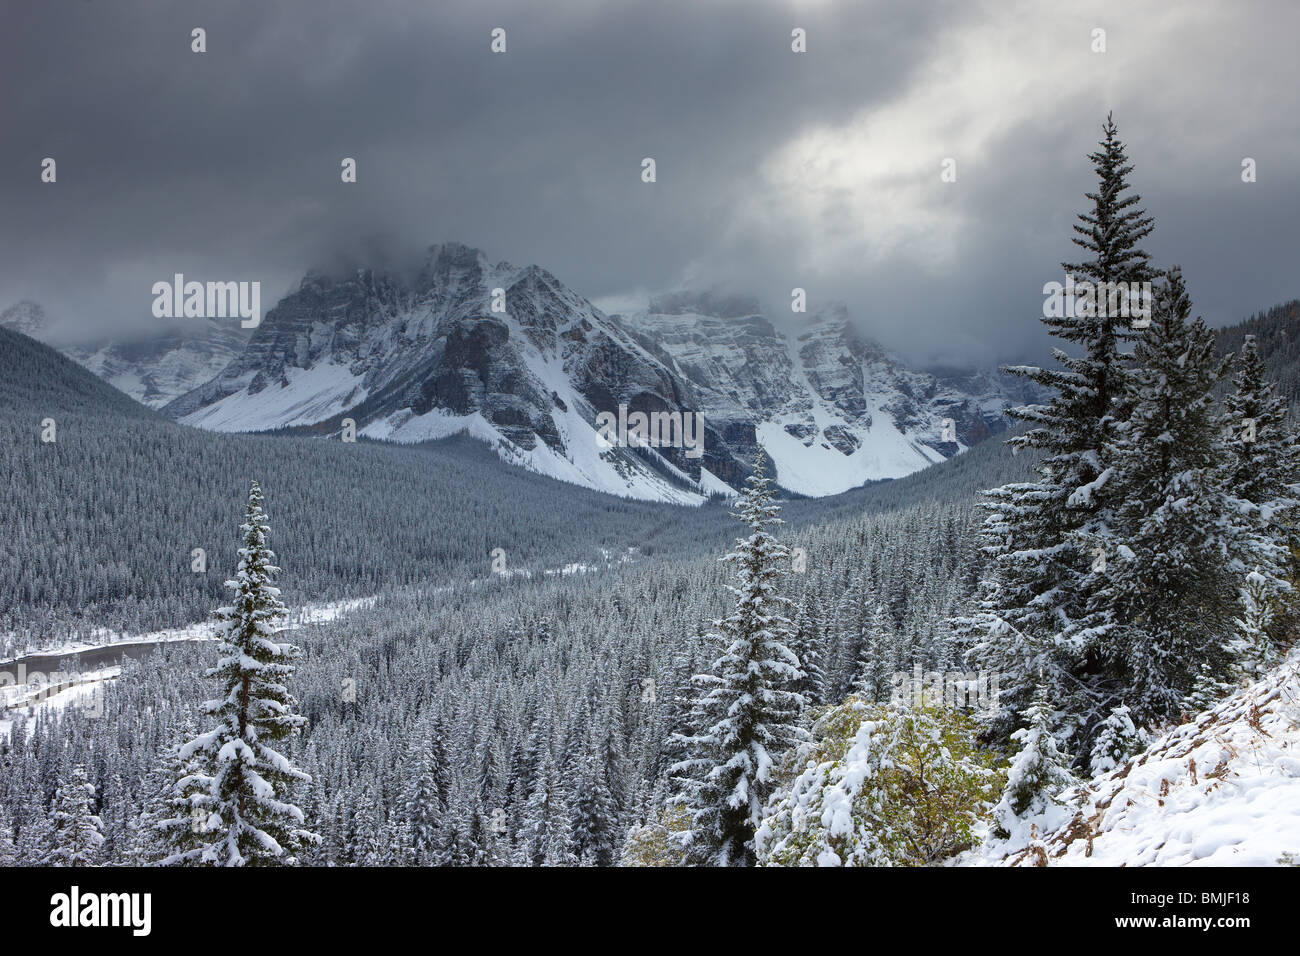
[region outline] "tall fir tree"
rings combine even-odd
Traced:
[[[580,864],[605,867],[614,865],[619,828],[618,815],[613,796],[608,785],[605,770],[595,753],[589,748],[588,754],[583,760],[572,801],[571,829],[574,854]]]
[[[1269,378],[1254,335],[1247,335],[1236,358],[1231,390],[1224,402],[1230,458],[1227,466],[1231,485],[1237,496],[1267,509],[1269,521],[1281,523],[1297,505],[1296,484],[1300,479],[1300,449],[1287,422],[1288,410],[1286,402]],[[1278,536],[1295,533],[1288,527],[1279,528]]]
[[[838,702],[854,691],[871,637],[870,630],[875,609],[879,606],[868,573],[862,572],[856,574],[838,602],[836,618],[837,642],[837,659],[834,663],[835,678],[831,695],[833,700]]]
[[[960,622],[971,642],[967,659],[974,667],[1001,674],[999,705],[989,721],[992,735],[1003,740],[1018,725],[1040,679],[1048,685],[1050,699],[1065,710],[1090,711],[1093,684],[1104,667],[1104,653],[1079,631],[1093,590],[1100,582],[1090,572],[1096,557],[1088,551],[1087,539],[1109,526],[1114,500],[1105,484],[1110,476],[1109,441],[1127,413],[1122,401],[1130,363],[1120,347],[1133,337],[1132,318],[1117,315],[1109,296],[1095,292],[1104,282],[1139,288],[1158,277],[1140,243],[1152,232],[1153,222],[1138,205],[1141,197],[1128,192],[1132,168],[1112,118],[1108,116],[1098,150],[1090,155],[1099,181],[1098,191],[1086,194],[1093,207],[1078,217],[1073,241],[1089,255],[1083,262],[1062,264],[1068,276],[1093,285],[1094,297],[1042,319],[1052,335],[1082,350],[1079,355],[1053,349],[1059,368],[1015,367],[1008,369],[1052,391],[1048,402],[1012,410],[1012,414],[1033,426],[1008,444],[1038,451],[1037,480],[1007,484],[988,493],[985,541],[993,565],[977,615]],[[1105,718],[1103,713],[1086,716],[1085,726]]]
[[[1253,519],[1255,508],[1233,494],[1225,480],[1224,430],[1213,391],[1226,374],[1227,360],[1216,358],[1213,336],[1200,318],[1190,320],[1191,305],[1180,270],[1175,267],[1158,290],[1152,323],[1136,346],[1136,368],[1128,378],[1125,399],[1132,411],[1107,442],[1113,471],[1108,485],[1117,501],[1110,523],[1086,536],[1089,550],[1099,555],[1089,575],[1095,582],[1079,634],[1087,646],[1099,649],[1102,663],[1093,682],[1092,723],[1081,728],[1081,742],[1089,748],[1112,709],[1126,704],[1138,725],[1145,728],[1195,709],[1192,694],[1212,692],[1205,680],[1230,687],[1237,669],[1234,626],[1246,573],[1259,562],[1273,564],[1276,550]]]
[[[477,793],[471,792],[468,796],[469,803],[465,811],[465,849],[466,865],[480,867],[503,865],[499,855],[498,841],[492,831],[491,819],[484,809]]]
[[[386,814],[379,795],[373,783],[366,783],[355,806],[353,848],[356,865],[369,867],[386,865],[392,842],[386,837]]]
[[[134,836],[129,852],[130,862],[135,865],[150,865],[158,863],[183,848],[188,850],[195,845],[196,821],[203,812],[192,813],[188,797],[176,787],[178,781],[199,770],[198,761],[193,758],[187,763],[179,758],[179,743],[164,749],[158,762],[149,772],[144,781],[143,804],[133,824]]]
[[[28,866],[43,865],[53,845],[54,835],[54,827],[44,805],[42,797],[37,793],[29,790],[23,797],[20,805],[22,818],[15,843],[19,864]]]
[[[215,611],[220,639],[218,664],[204,675],[220,682],[224,696],[206,703],[203,710],[218,719],[218,725],[180,747],[179,760],[199,759],[202,769],[177,781],[194,821],[189,838],[163,861],[170,865],[254,866],[297,863],[296,853],[304,843],[320,839],[305,828],[304,813],[290,801],[294,785],[312,779],[270,745],[291,737],[306,721],[294,712],[297,703],[286,687],[299,648],[274,640],[278,625],[288,613],[271,581],[280,569],[274,565],[275,555],[268,547],[269,527],[258,482],[251,483],[236,576],[225,584],[234,591],[233,604]]]
[[[1256,507],[1255,517],[1264,533],[1280,546],[1279,567],[1254,569],[1264,580],[1252,581],[1243,597],[1244,639],[1256,644],[1264,659],[1273,656],[1273,644],[1290,643],[1300,632],[1300,444],[1293,429],[1289,426],[1287,401],[1268,378],[1254,335],[1247,335],[1238,353],[1232,387],[1224,402],[1228,449],[1227,476],[1230,492]]]
[[[1241,590],[1242,613],[1235,620],[1237,634],[1232,649],[1236,667],[1236,684],[1247,684],[1264,676],[1265,672],[1277,663],[1279,655],[1268,632],[1275,616],[1273,608],[1278,590],[1267,577],[1257,570],[1247,574]],[[1198,710],[1207,709],[1199,705]]]
[[[791,649],[799,660],[801,676],[796,680],[791,689],[800,694],[807,708],[819,707],[827,701],[827,677],[824,667],[827,630],[822,621],[821,613],[810,593],[805,593],[799,609],[791,639]]]
[[[867,621],[865,641],[863,641],[854,688],[866,701],[880,702],[889,699],[893,675],[902,662],[898,660],[897,635],[886,607],[877,600],[873,606]]]
[[[431,719],[418,735],[408,761],[410,768],[403,809],[410,836],[415,865],[445,865],[449,832],[449,806],[451,779],[448,757],[441,741],[445,728],[440,720]]]
[[[569,866],[577,862],[572,853],[572,840],[568,796],[562,783],[562,777],[548,745],[541,753],[531,792],[524,810],[523,822],[520,829],[519,864],[529,866]]]
[[[736,566],[736,584],[727,587],[737,601],[731,615],[715,624],[719,631],[710,637],[721,652],[708,673],[695,676],[697,695],[692,712],[693,734],[682,741],[689,756],[675,766],[681,788],[677,801],[686,807],[691,824],[682,837],[690,862],[699,865],[754,865],[754,834],[774,785],[773,766],[785,751],[807,737],[797,722],[804,701],[787,687],[800,676],[799,661],[788,645],[793,626],[783,613],[789,601],[780,594],[779,583],[788,559],[788,551],[769,530],[781,522],[770,479],[764,474],[765,458],[760,450],[746,492],[734,514],[750,531],[723,560]]]

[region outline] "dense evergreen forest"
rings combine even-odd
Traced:
[[[565,862],[588,855],[597,863],[616,860],[626,830],[664,798],[674,753],[667,736],[682,728],[689,678],[709,660],[708,622],[724,613],[728,570],[714,556],[685,561],[651,562],[568,576],[496,580],[392,596],[365,613],[292,633],[304,652],[292,684],[307,726],[293,744],[293,758],[313,777],[304,805],[325,841],[304,858],[320,863]],[[978,570],[976,508],[969,504],[913,508],[831,523],[791,536],[792,546],[806,549],[806,572],[793,575],[805,636],[825,649],[823,696],[836,700],[851,687],[867,644],[888,649],[890,672],[920,659],[928,669],[948,670],[961,654],[943,622],[973,590]],[[59,780],[81,763],[100,794],[107,841],[102,860],[124,862],[156,854],[147,818],[167,778],[164,753],[203,723],[197,704],[212,694],[201,670],[213,659],[211,647],[184,645],[132,663],[106,690],[102,720],[70,708],[19,728],[4,756],[3,806],[10,807],[18,844],[34,854]],[[590,820],[573,818],[575,799],[599,795]],[[584,845],[564,843],[559,834],[589,826],[597,833]],[[493,812],[505,811],[503,832],[492,831]],[[876,615],[875,594],[893,596]]]
[[[1292,411],[1292,417],[1300,397],[1300,300],[1292,300],[1259,312],[1241,322],[1215,331],[1215,339],[1221,354],[1239,353],[1247,336],[1253,336],[1264,360],[1268,380],[1276,383],[1279,394],[1285,398]]]

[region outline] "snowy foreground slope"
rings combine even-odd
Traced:
[[[1066,795],[1075,807],[1040,842],[994,862],[1007,865],[1156,866],[1270,866],[1286,853],[1300,857],[1300,656],[1294,654],[1266,678],[1156,739],[1147,750],[1128,763]]]

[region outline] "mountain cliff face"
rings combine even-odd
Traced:
[[[313,274],[268,313],[243,352],[211,381],[167,406],[166,413],[198,427],[229,431],[305,426],[336,435],[350,418],[361,435],[405,442],[423,441],[465,431],[492,444],[504,459],[565,480],[629,496],[687,502],[700,500],[701,492],[717,484],[707,473],[712,462],[731,463],[730,453],[721,442],[706,440],[704,458],[688,459],[681,448],[601,448],[594,423],[599,411],[617,412],[619,404],[647,410],[690,410],[694,401],[672,374],[599,311],[541,268],[489,263],[479,251],[452,244],[433,247],[421,272],[409,282],[365,270],[340,280]],[[504,311],[493,311],[494,299],[504,304]]]
[[[431,246],[419,272],[403,277],[364,270],[342,277],[313,273],[268,312],[249,338],[236,324],[196,320],[185,341],[74,351],[73,357],[132,395],[189,425],[220,431],[256,431],[295,426],[338,437],[350,418],[360,436],[414,443],[464,431],[489,443],[503,459],[558,478],[624,496],[691,503],[740,489],[759,445],[766,450],[778,481],[792,492],[816,496],[834,494],[873,480],[898,477],[944,459],[1004,429],[1003,410],[1025,397],[997,374],[956,377],[910,370],[857,331],[842,305],[779,326],[746,297],[683,293],[661,297],[637,314],[607,315],[540,267],[490,263],[480,251],[458,244]],[[634,431],[636,416],[680,416],[688,437],[698,416],[703,448],[679,441],[646,448],[599,430],[599,416],[626,421]]]
[[[679,294],[654,300],[647,312],[613,318],[693,389],[704,417],[746,457],[760,443],[774,462],[781,484],[792,491],[815,496],[837,493],[875,479],[900,477],[948,457],[1006,428],[1004,411],[1013,402],[1015,384],[993,375],[946,379],[908,369],[856,330],[843,306],[834,306],[781,330],[758,312],[756,303]]]

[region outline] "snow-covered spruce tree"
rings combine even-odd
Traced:
[[[1128,706],[1120,705],[1113,709],[1096,737],[1090,757],[1090,770],[1095,775],[1106,774],[1142,750],[1149,741],[1149,735],[1134,723]]]
[[[131,815],[132,795],[127,791],[121,770],[110,770],[105,772],[99,805],[104,834],[103,855],[106,861],[114,862],[124,859],[132,843],[132,829],[134,821]],[[112,758],[106,754],[106,766]]]
[[[143,804],[134,821],[131,844],[127,852],[128,861],[133,865],[153,865],[183,847],[192,847],[195,828],[187,796],[178,790],[176,782],[199,770],[198,762],[192,758],[187,764],[178,757],[180,744],[174,744],[164,749],[158,762],[145,777],[143,785]]]
[[[444,854],[448,827],[448,804],[451,787],[450,765],[441,739],[446,729],[442,721],[431,719],[421,730],[408,758],[409,775],[403,808],[411,837],[412,863],[425,866],[445,864]]]
[[[1234,649],[1237,683],[1248,683],[1258,679],[1278,661],[1278,655],[1268,632],[1273,616],[1271,602],[1277,591],[1266,576],[1257,571],[1250,571],[1241,589],[1242,613],[1234,622],[1237,628],[1237,638]]]
[[[892,678],[897,657],[897,635],[885,607],[879,602],[874,602],[867,623],[867,629],[858,664],[858,674],[854,684],[855,691],[867,701],[882,702],[890,697]]]
[[[572,852],[572,838],[568,798],[562,783],[562,775],[556,765],[548,744],[544,742],[531,791],[524,809],[517,849],[517,864],[528,866],[572,866],[578,862]]]
[[[531,720],[526,719],[529,729],[522,743],[516,743],[511,763],[508,798],[504,805],[509,815],[508,833],[510,837],[513,865],[535,865],[526,855],[526,833],[536,821],[530,818],[528,812],[536,787],[543,757],[550,749],[551,728],[542,708],[535,708]]]
[[[1231,391],[1225,398],[1224,407],[1229,433],[1228,446],[1231,456],[1228,466],[1230,483],[1236,496],[1267,509],[1269,522],[1280,523],[1297,505],[1295,484],[1300,481],[1300,449],[1287,426],[1287,404],[1268,377],[1254,335],[1247,335],[1236,359]],[[1279,534],[1295,533],[1291,528],[1281,528]]]
[[[1031,838],[1030,828],[1035,825],[1041,834],[1065,819],[1066,811],[1058,796],[1077,782],[1069,769],[1071,759],[1058,746],[1051,727],[1053,708],[1049,706],[1046,685],[1040,685],[1033,702],[1022,714],[1026,726],[1013,733],[1012,739],[1019,744],[1019,750],[1011,763],[1002,797],[993,810],[994,836],[1009,843],[1011,849],[1027,844]]]
[[[657,700],[661,702],[659,725],[662,729],[655,758],[658,773],[653,782],[657,798],[672,788],[673,767],[687,756],[688,751],[684,743],[692,734],[690,721],[694,689],[690,680],[701,667],[696,656],[704,635],[698,633],[686,648],[679,648],[671,656],[665,682],[656,691]],[[661,800],[650,805],[652,810],[661,806]]]
[[[1261,568],[1263,600],[1255,609],[1267,617],[1270,638],[1283,641],[1300,629],[1300,520],[1300,443],[1287,422],[1287,401],[1276,393],[1275,385],[1269,380],[1254,337],[1248,334],[1237,356],[1232,389],[1224,401],[1228,453],[1228,489],[1237,497],[1258,507],[1256,515],[1265,533],[1283,547],[1280,568]],[[1280,579],[1292,584],[1290,588],[1279,587]]]
[[[219,720],[218,725],[180,747],[179,760],[199,759],[202,770],[182,777],[175,785],[190,808],[189,835],[162,863],[168,865],[254,866],[297,863],[296,853],[304,842],[316,842],[320,838],[304,828],[304,813],[289,800],[294,784],[312,779],[270,745],[292,736],[306,721],[293,712],[297,702],[285,686],[299,651],[294,645],[275,641],[276,626],[287,613],[273,582],[275,554],[267,547],[269,525],[262,508],[262,491],[255,481],[250,488],[236,577],[225,584],[234,591],[233,604],[216,610],[220,639],[218,664],[204,675],[219,680],[224,696],[205,703],[204,710]],[[173,820],[172,832],[183,832]]]
[[[1107,556],[1088,576],[1095,580],[1087,613],[1077,633],[1088,646],[1099,649],[1104,662],[1092,687],[1109,710],[1120,703],[1128,706],[1139,726],[1149,727],[1191,708],[1187,698],[1201,687],[1203,668],[1209,676],[1232,683],[1237,662],[1233,635],[1245,574],[1258,563],[1274,564],[1275,550],[1253,519],[1254,507],[1233,496],[1225,481],[1224,427],[1214,402],[1214,389],[1226,372],[1226,361],[1216,357],[1214,338],[1201,319],[1189,321],[1191,307],[1180,271],[1175,267],[1158,290],[1151,324],[1136,347],[1136,368],[1128,378],[1125,400],[1132,410],[1107,443],[1112,470],[1109,486],[1116,503],[1109,525],[1087,535],[1092,549]]]
[[[697,696],[692,711],[693,734],[682,741],[689,756],[674,767],[681,788],[676,801],[688,809],[690,823],[682,838],[690,864],[736,866],[754,865],[753,837],[774,786],[773,767],[782,754],[807,736],[798,725],[803,699],[787,687],[800,676],[799,661],[787,644],[793,626],[783,613],[787,601],[777,587],[789,554],[768,529],[781,522],[770,480],[764,473],[765,457],[760,449],[746,491],[733,515],[750,528],[749,537],[738,539],[735,549],[721,560],[736,565],[736,584],[727,586],[737,601],[731,615],[715,624],[719,632],[710,636],[721,652],[708,673],[695,676]]]
[[[837,658],[833,663],[834,678],[828,689],[829,699],[838,702],[853,692],[860,675],[861,663],[871,651],[870,645],[873,616],[880,606],[873,583],[866,573],[857,573],[841,597],[836,608]]]
[[[60,783],[50,815],[50,821],[53,828],[52,844],[43,862],[46,866],[67,867],[94,866],[99,864],[104,837],[100,818],[92,812],[96,788],[87,780],[84,768],[78,763]]]
[[[386,821],[385,811],[373,784],[367,782],[355,804],[353,848],[356,865],[369,867],[385,865],[386,857],[391,849],[391,842],[384,833]]]
[[[587,756],[583,759],[572,799],[571,831],[573,851],[581,865],[607,867],[614,865],[618,825],[617,809],[606,778],[605,769],[594,752],[589,747]]]
[[[471,803],[466,813],[466,846],[467,866],[486,867],[503,865],[498,837],[493,831],[490,815],[486,812],[476,793],[470,797]]]
[[[1114,498],[1106,484],[1111,474],[1108,443],[1127,412],[1122,402],[1129,363],[1119,347],[1133,336],[1130,318],[1115,315],[1106,295],[1043,319],[1051,334],[1081,349],[1081,355],[1053,349],[1059,368],[1015,367],[1007,369],[1054,392],[1048,403],[1015,409],[1010,413],[1033,426],[1008,444],[1040,452],[1036,481],[1007,484],[987,494],[986,552],[993,561],[977,615],[953,623],[967,634],[969,665],[1001,675],[1000,706],[989,721],[991,737],[1003,739],[1017,726],[1042,674],[1056,707],[1075,716],[1084,736],[1109,713],[1091,690],[1104,668],[1102,650],[1076,631],[1098,580],[1089,572],[1096,558],[1088,549],[1088,538],[1108,526]],[[1090,256],[1084,262],[1061,264],[1078,282],[1142,284],[1158,276],[1139,243],[1152,232],[1153,222],[1137,205],[1141,197],[1127,192],[1131,166],[1113,120],[1108,116],[1099,149],[1090,156],[1100,182],[1097,192],[1087,194],[1093,208],[1079,216],[1073,241]]]
[[[791,688],[802,696],[807,707],[818,707],[825,703],[828,679],[824,667],[827,632],[820,611],[816,606],[812,596],[806,593],[799,610],[791,641],[791,649],[799,660],[801,676]]]
[[[22,802],[22,819],[15,842],[19,865],[32,866],[43,865],[53,845],[54,830],[50,817],[37,794],[29,793]]]

